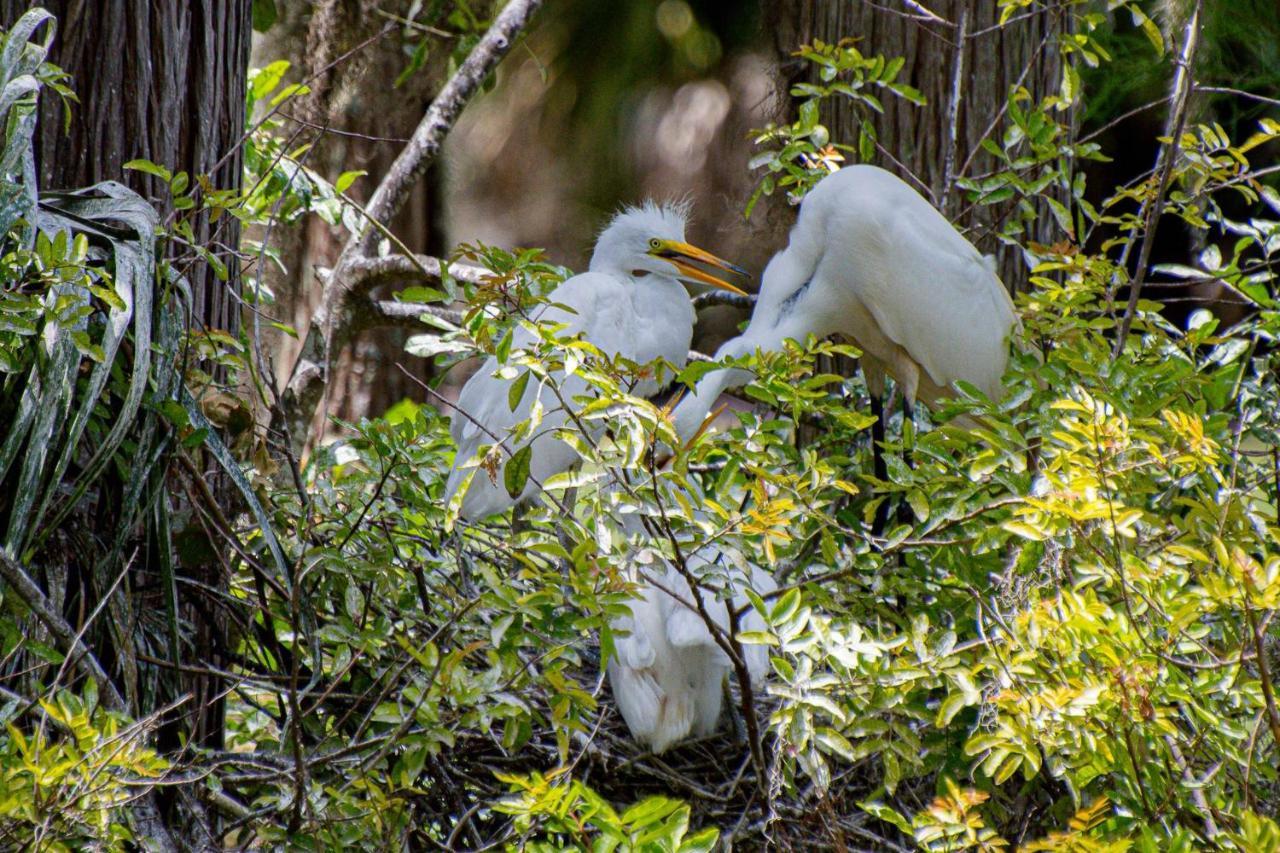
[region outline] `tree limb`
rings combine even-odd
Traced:
[[[361,257],[351,259],[346,270],[346,290],[353,296],[364,296],[380,285],[391,283],[402,283],[436,285],[443,280],[443,262],[437,258],[425,255],[416,255],[411,258],[403,255],[391,255],[377,258]],[[471,284],[480,284],[492,273],[483,267],[466,264],[449,264],[448,269],[449,275],[454,279]]]
[[[1122,352],[1136,312],[1142,289],[1147,276],[1147,269],[1158,223],[1165,201],[1165,190],[1169,183],[1180,149],[1180,138],[1186,122],[1187,109],[1194,86],[1192,68],[1199,40],[1199,29],[1202,0],[1197,1],[1186,26],[1171,88],[1169,113],[1164,134],[1167,139],[1162,145],[1158,156],[1157,179],[1154,197],[1144,205],[1144,230],[1134,279],[1131,284],[1127,305],[1118,329],[1112,355],[1113,362]],[[1121,267],[1129,252],[1126,246]]]
[[[369,317],[358,293],[353,299],[351,290],[359,284],[365,294],[379,276],[407,274],[395,261],[369,258],[376,235],[386,233],[386,224],[402,208],[414,184],[424,175],[467,103],[506,54],[541,4],[542,0],[510,0],[455,73],[440,90],[422,118],[409,141],[381,181],[363,212],[369,226],[348,240],[331,274],[325,279],[322,300],[314,314],[277,411],[273,413],[272,426],[289,436],[292,452],[300,455],[308,436],[308,428],[327,388],[334,360],[352,333],[358,317]],[[414,267],[412,276],[439,274],[439,262],[429,258],[405,258],[405,264]]]
[[[401,209],[413,187],[439,152],[444,140],[467,103],[515,42],[541,4],[541,0],[510,0],[455,74],[438,93],[411,138],[375,191],[367,206],[369,217],[386,224]],[[373,233],[367,231],[362,239],[349,241],[347,248],[368,256],[372,243]]]

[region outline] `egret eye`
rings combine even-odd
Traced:
[[[649,245],[651,249],[656,250],[660,249],[662,245],[662,241],[658,238],[654,238],[649,241]]]

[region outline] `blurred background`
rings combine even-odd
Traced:
[[[470,104],[438,160],[392,227],[411,250],[446,257],[460,242],[545,248],[551,262],[583,270],[597,230],[620,205],[648,198],[693,200],[689,239],[758,273],[783,243],[794,212],[779,194],[764,198],[747,220],[742,213],[761,173],[750,168],[754,129],[795,119],[789,90],[814,72],[793,55],[805,43],[853,38],[863,54],[904,58],[899,80],[921,90],[924,106],[885,97],[882,113],[866,115],[837,103],[821,117],[835,142],[854,144],[861,123],[871,124],[876,145],[870,161],[906,176],[963,228],[980,250],[997,254],[1003,279],[1015,291],[1025,279],[1026,258],[997,239],[1011,211],[998,205],[974,208],[944,170],[950,145],[970,176],[991,172],[995,165],[977,143],[1005,122],[1005,93],[1021,85],[1038,101],[1063,85],[1057,37],[1078,25],[1082,9],[1053,3],[1001,26],[998,1],[736,0],[549,0],[525,41],[503,62],[489,90]],[[253,66],[289,60],[288,80],[309,79],[312,90],[286,110],[290,147],[309,143],[305,164],[331,180],[350,169],[367,171],[350,189],[357,200],[369,194],[421,117],[436,90],[494,13],[490,3],[435,0],[276,0],[253,42]],[[1072,118],[1110,158],[1087,165],[1088,198],[1098,204],[1097,187],[1115,187],[1151,169],[1161,127],[1170,66],[1130,10],[1097,2],[1100,38],[1115,60],[1085,74],[1086,108]],[[1245,101],[1225,91],[1198,94],[1192,121],[1221,123],[1234,138],[1265,116],[1279,117],[1280,77],[1280,12],[1273,0],[1208,3],[1196,74],[1203,87],[1244,88],[1267,97]],[[435,378],[432,364],[403,352],[405,330],[364,332],[343,355],[327,413],[347,420],[381,412],[402,398],[424,399],[397,361],[420,379]],[[315,272],[332,266],[344,239],[339,230],[314,217],[269,235],[285,265],[266,274],[283,321],[303,329],[318,299]],[[707,353],[735,331],[745,312],[718,306],[701,312],[695,347]],[[1173,222],[1163,229],[1154,262],[1184,262],[1203,246],[1202,238]],[[1167,294],[1175,321],[1206,305],[1231,319],[1233,308],[1210,284],[1202,292]],[[1181,0],[1149,0],[1139,6],[1166,35],[1180,25],[1189,5]],[[270,349],[282,377],[292,363],[299,344],[284,335]],[[446,392],[465,376],[465,365],[443,383]],[[958,45],[953,35],[961,21],[970,35]]]
[[[758,273],[786,232],[787,211],[765,200],[747,222],[742,214],[755,179],[746,166],[753,152],[750,131],[781,115],[777,66],[758,3],[699,0],[638,0],[618,4],[587,0],[553,0],[541,11],[529,37],[501,66],[490,90],[472,102],[394,228],[410,249],[442,257],[462,242],[545,249],[551,262],[584,270],[597,232],[618,207],[648,198],[693,200],[689,239]],[[300,141],[314,144],[306,164],[331,179],[352,168],[369,172],[349,190],[358,200],[367,197],[421,117],[452,64],[483,21],[481,4],[401,2],[355,3],[276,0],[277,20],[254,37],[252,65],[260,68],[282,58],[292,63],[287,79],[315,78],[311,93],[289,112]],[[394,365],[398,360],[424,380],[434,376],[431,364],[404,354],[401,329],[367,332],[343,355],[329,413],[348,420],[380,412],[406,396],[421,399],[421,390]],[[312,216],[301,228],[273,233],[287,269],[266,271],[286,322],[303,329],[318,300],[314,271],[333,265],[344,239],[339,230]],[[711,350],[735,331],[743,312],[713,307],[703,313],[699,346]],[[272,349],[281,374],[291,365],[299,343],[279,335]],[[465,365],[443,385],[447,395],[466,377]],[[777,241],[760,237],[777,230]]]

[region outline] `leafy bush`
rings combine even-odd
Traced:
[[[427,357],[492,354],[515,389],[581,376],[593,390],[560,436],[579,450],[583,465],[546,483],[547,500],[512,517],[466,524],[441,499],[453,452],[441,406],[410,403],[354,425],[294,473],[251,443],[226,447],[217,436],[218,371],[178,362],[177,279],[157,264],[150,210],[114,186],[37,200],[29,163],[30,116],[37,85],[63,86],[23,24],[8,37],[23,58],[8,116],[0,210],[6,217],[0,316],[0,474],[7,582],[73,514],[121,506],[117,541],[99,545],[101,589],[123,583],[125,540],[154,552],[163,598],[137,613],[129,596],[105,596],[114,622],[92,645],[124,660],[187,663],[172,559],[208,559],[190,540],[171,537],[170,463],[186,477],[185,508],[228,546],[229,588],[214,591],[234,629],[213,673],[226,690],[224,749],[190,741],[159,757],[136,713],[162,705],[159,683],[134,679],[118,704],[75,665],[27,587],[5,586],[5,736],[0,738],[0,830],[26,843],[126,845],[129,799],[162,778],[223,817],[226,844],[327,849],[340,846],[708,850],[716,844],[958,849],[1275,849],[1280,843],[1280,707],[1278,392],[1280,197],[1249,158],[1280,135],[1267,119],[1242,139],[1193,121],[1178,138],[1169,181],[1158,172],[1090,205],[1078,163],[1103,154],[1066,124],[1082,93],[1080,65],[1106,60],[1101,17],[1082,11],[1058,93],[1037,102],[1019,88],[988,148],[999,169],[963,185],[973,205],[1011,205],[999,238],[1021,249],[1030,271],[1003,400],[964,389],[921,429],[895,418],[886,482],[872,477],[865,385],[820,366],[857,351],[840,342],[802,341],[742,361],[756,374],[732,428],[680,446],[666,407],[628,393],[638,375],[672,366],[613,363],[593,347],[528,319],[565,273],[534,252],[463,246],[455,260],[485,266],[489,275],[401,293],[406,302],[462,302],[457,322],[434,319],[410,350]],[[640,752],[613,711],[601,667],[616,642],[612,626],[644,566],[669,560],[709,598],[724,596],[731,568],[768,567],[780,589],[751,599],[767,628],[730,640],[770,648],[772,679],[736,690],[734,728],[658,757]],[[912,100],[897,61],[818,43],[800,53],[823,68],[820,85],[799,88],[800,121],[761,132],[762,191],[801,194],[840,156],[867,159],[875,139],[831,140],[819,116],[831,97],[874,111],[878,89]],[[359,227],[358,210],[287,150],[268,116],[250,139],[248,192],[195,194],[193,179],[141,161],[179,197],[247,219],[320,213],[331,223]],[[1148,299],[1125,302],[1154,205],[1204,233],[1196,265],[1162,265],[1139,278],[1219,283],[1253,312],[1231,329],[1206,312],[1175,328]],[[261,383],[250,340],[190,338],[194,353]],[[206,491],[188,452],[203,447],[236,482],[238,504],[222,507]],[[274,65],[253,78],[253,101],[297,95]],[[1047,246],[1025,236],[1043,210],[1059,231]],[[476,476],[495,476],[502,450],[470,460]],[[882,535],[870,524],[886,501],[898,511]],[[689,385],[717,365],[693,362],[676,379]],[[506,487],[519,491],[529,469],[511,460]],[[708,546],[724,558],[701,567],[687,558]],[[529,346],[516,346],[515,325],[537,332]],[[798,423],[816,427],[813,441],[797,441]],[[537,411],[516,433],[541,428]],[[182,245],[180,225],[161,235]],[[1031,4],[1003,3],[1009,17]]]

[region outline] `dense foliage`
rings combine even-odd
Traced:
[[[1060,91],[1041,101],[1018,89],[986,145],[1002,168],[963,184],[973,205],[1019,201],[998,238],[1021,249],[1029,267],[1005,398],[989,401],[970,388],[941,410],[891,422],[887,482],[870,477],[870,419],[862,380],[825,371],[831,356],[858,354],[843,342],[804,341],[745,360],[756,374],[733,427],[680,446],[666,407],[628,393],[636,376],[671,366],[616,363],[528,317],[566,273],[531,251],[466,245],[455,259],[490,271],[477,285],[453,277],[400,294],[405,301],[453,303],[459,310],[431,313],[409,352],[434,358],[495,354],[516,402],[531,382],[554,391],[572,374],[594,387],[561,436],[582,454],[581,467],[544,483],[547,500],[509,517],[467,525],[441,497],[454,452],[437,394],[347,427],[347,438],[315,450],[304,465],[276,456],[252,413],[271,405],[253,341],[178,329],[181,277],[152,241],[184,242],[180,222],[162,229],[147,204],[115,186],[37,199],[29,161],[34,98],[68,93],[31,36],[43,19],[25,18],[0,47],[4,156],[0,163],[0,518],[5,519],[0,760],[0,838],[35,845],[123,847],[141,824],[128,811],[153,784],[182,788],[225,817],[225,841],[234,846],[710,850],[718,843],[940,850],[1280,849],[1280,517],[1280,287],[1271,264],[1280,247],[1280,197],[1253,159],[1278,144],[1280,123],[1264,118],[1235,139],[1221,126],[1189,119],[1152,172],[1089,203],[1081,163],[1106,156],[1068,123],[1086,95],[1080,66],[1106,63],[1105,17],[1080,4]],[[768,628],[729,641],[770,647],[771,679],[736,687],[734,719],[715,737],[655,758],[628,740],[600,672],[615,640],[611,625],[646,567],[668,559],[710,599],[724,593],[731,567],[767,566],[780,589],[751,601]],[[194,518],[225,550],[232,584],[214,594],[235,630],[216,675],[225,691],[225,744],[156,751],[153,733],[166,701],[154,671],[186,662],[171,561],[210,558],[170,528]],[[839,160],[871,157],[873,137],[832,141],[820,117],[832,97],[875,111],[877,90],[915,100],[893,58],[863,56],[852,43],[802,49],[826,85],[798,87],[799,121],[761,130],[761,194],[783,189],[797,198]],[[221,195],[157,164],[133,164],[163,177],[184,209],[206,204],[251,223],[316,213],[354,230],[363,220],[344,192],[303,167],[267,116],[248,137],[246,192]],[[117,541],[82,544],[101,557],[101,608],[64,635],[55,554],[74,540],[78,513],[119,512]],[[1230,329],[1205,310],[1178,328],[1132,286],[1154,281],[1217,284],[1249,314]],[[1134,273],[1144,242],[1178,219],[1203,241],[1194,262]],[[475,477],[500,476],[511,493],[522,490],[529,464],[496,447],[471,461]],[[252,79],[250,100],[271,110],[295,95],[277,64]],[[235,480],[235,506],[219,506],[194,472],[202,463]],[[1124,5],[1167,60],[1183,47],[1129,3]],[[1059,229],[1052,246],[1027,242],[1024,225],[1046,208]],[[694,361],[676,379],[691,384],[713,366]],[[723,560],[698,565],[686,558],[709,545]],[[516,325],[534,330],[536,346],[514,346]],[[894,521],[881,533],[871,522],[885,501]],[[1009,18],[1035,6],[1029,1],[1002,3]],[[221,263],[203,247],[189,247],[198,262]],[[287,262],[252,244],[258,262]],[[519,436],[541,428],[537,408]]]

